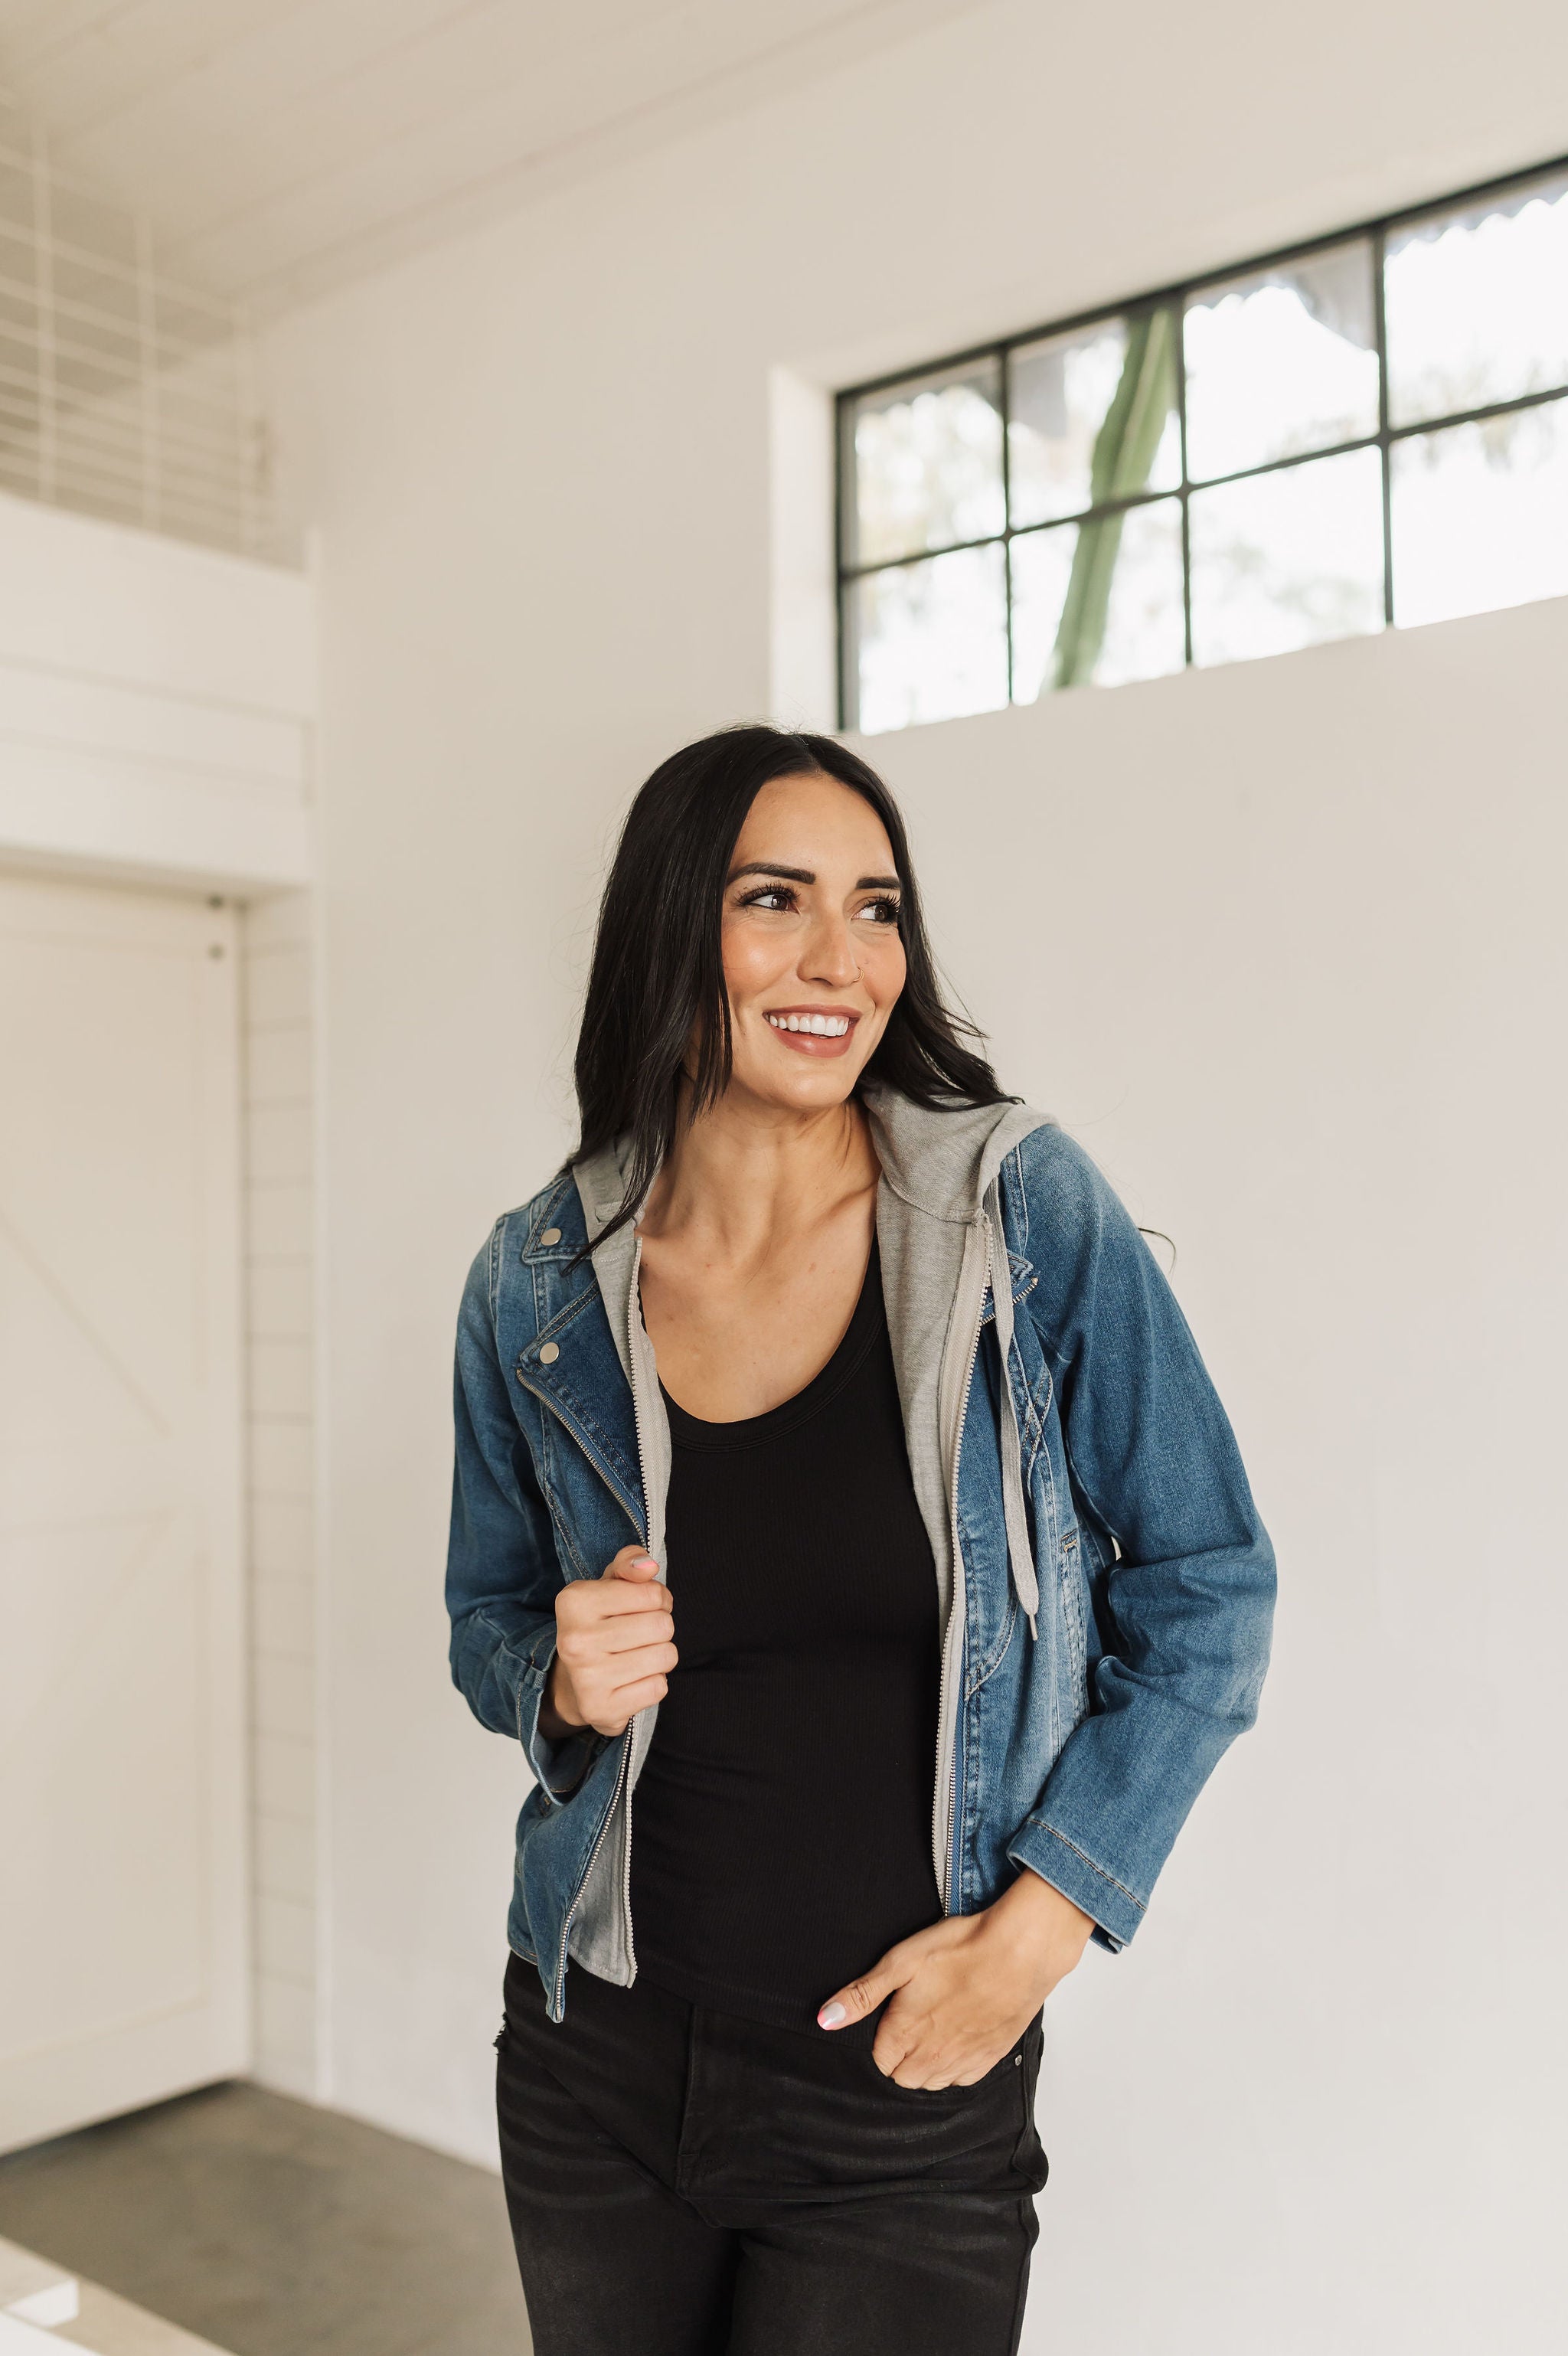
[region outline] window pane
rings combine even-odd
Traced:
[[[1392,494],[1396,620],[1403,626],[1568,593],[1568,400],[1397,442],[1392,450]]]
[[[1392,423],[1413,423],[1568,383],[1568,178],[1560,177],[1481,206],[1429,220],[1390,235],[1387,249],[1385,294]]]
[[[1029,534],[1012,542],[1014,701],[1027,703],[1056,687],[1092,682],[1107,685],[1159,676],[1182,668],[1184,658],[1179,502],[1171,498],[1083,525],[1069,525]]]
[[[846,452],[846,477],[854,496],[846,504],[844,564],[852,568],[1001,532],[1003,524],[999,363],[990,360],[865,396],[848,413],[853,447]]]
[[[1022,348],[1010,356],[1008,455],[1012,522],[1024,527],[1072,516],[1099,502],[1151,489],[1175,489],[1180,481],[1173,315],[1164,311],[1132,321],[1119,319]]]
[[[1194,493],[1189,507],[1195,662],[1210,664],[1283,652],[1328,639],[1378,631],[1384,621],[1381,467],[1379,453],[1371,448]]]
[[[1378,378],[1371,245],[1359,240],[1298,262],[1207,288],[1188,307],[1184,326],[1189,468],[1192,479],[1211,478],[1373,434],[1378,426]]]
[[[856,654],[859,685],[859,728],[868,734],[997,709],[1008,702],[1003,548],[997,544],[877,573],[848,584],[846,616]]]

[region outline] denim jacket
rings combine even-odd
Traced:
[[[882,1172],[876,1208],[883,1286],[914,1489],[934,1556],[944,1635],[931,1826],[936,1880],[947,1913],[987,1907],[1025,1867],[1054,1884],[1094,1920],[1094,1940],[1115,1952],[1136,1933],[1161,1866],[1202,1784],[1232,1739],[1253,1721],[1269,1651],[1275,1567],[1229,1425],[1173,1294],[1127,1214],[1088,1157],[1054,1125],[1019,1104],[931,1112],[873,1083],[862,1090]],[[667,1569],[664,1527],[670,1461],[667,1421],[637,1295],[640,1241],[632,1222],[599,1240],[624,1199],[623,1157],[613,1151],[563,1169],[531,1203],[501,1217],[474,1265],[462,1303],[455,1363],[456,1461],[447,1584],[453,1676],[483,1724],[518,1741],[535,1778],[518,1818],[509,1944],[541,1971],[552,2019],[563,2017],[569,1958],[623,1986],[636,1973],[629,1894],[634,1794],[657,1713],[645,1708],[620,1736],[545,1740],[538,1718],[555,1649],[554,1600],[567,1580],[597,1577],[619,1547],[637,1540]]]

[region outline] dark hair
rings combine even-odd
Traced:
[[[944,1003],[923,924],[901,816],[886,785],[865,762],[829,737],[741,724],[688,744],[665,761],[642,786],[625,819],[603,899],[574,1067],[581,1126],[578,1155],[592,1153],[629,1134],[631,1151],[623,1209],[603,1233],[634,1215],[677,1130],[679,1074],[696,1033],[692,1111],[705,1110],[723,1093],[731,1071],[731,1033],[720,947],[722,902],[735,845],[754,797],[765,783],[789,776],[825,774],[857,793],[876,811],[889,837],[901,889],[899,923],[908,977],[867,1070],[923,1106],[962,1108],[1007,1101],[985,1056],[964,1044],[981,1035]]]

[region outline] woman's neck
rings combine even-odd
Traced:
[[[854,1100],[824,1111],[797,1115],[772,1106],[735,1103],[729,1096],[698,1119],[682,1123],[640,1224],[645,1236],[698,1247],[705,1257],[734,1265],[768,1258],[794,1237],[808,1235],[850,1198],[874,1191],[880,1173],[865,1113]]]

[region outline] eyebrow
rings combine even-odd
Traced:
[[[817,879],[814,872],[773,862],[752,862],[731,870],[728,882],[731,883],[752,875],[764,875],[807,884],[814,884]],[[858,880],[855,889],[901,889],[900,880],[896,874],[889,875],[864,875]]]

